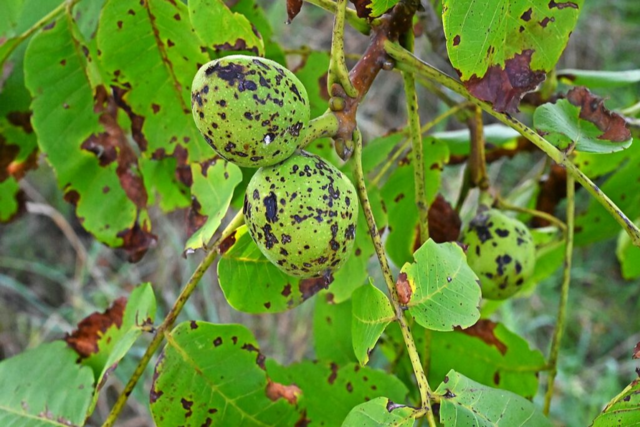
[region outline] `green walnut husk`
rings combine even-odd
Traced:
[[[507,216],[498,210],[485,208],[480,210],[463,233],[462,238],[462,243],[468,246],[467,253],[467,262],[480,279],[484,298],[494,300],[502,300],[510,297],[516,293],[533,272],[535,265],[535,245],[528,229],[522,222]]]
[[[301,151],[278,165],[260,168],[252,178],[246,190],[243,211],[250,234],[262,252],[271,262],[288,275],[305,278],[317,276],[328,276],[345,264],[352,251],[355,238],[358,210],[356,191],[352,184],[342,172],[316,155]]]
[[[194,78],[192,86],[192,112],[196,125],[208,143],[221,157],[242,167],[260,167],[273,165],[286,159],[297,149],[299,140],[310,119],[310,109],[308,97],[305,87],[292,72],[275,62],[263,58],[238,55],[232,55],[207,63],[200,68]]]

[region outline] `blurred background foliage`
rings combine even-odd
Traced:
[[[181,256],[187,237],[185,209],[165,215],[157,206],[149,209],[158,243],[138,264],[127,263],[125,254],[97,242],[81,227],[70,204],[64,201],[50,166],[41,158],[37,169],[20,182],[30,202],[29,212],[8,224],[0,226],[0,360],[61,336],[74,328],[76,322],[92,312],[106,308],[117,297],[127,294],[135,284],[147,281],[153,283],[158,300],[158,319],[166,313],[202,256],[199,252],[185,259]],[[640,338],[640,282],[623,280],[615,253],[617,242],[614,239],[575,249],[568,326],[561,353],[557,389],[551,416],[561,426],[587,426],[605,404],[634,378],[638,362],[631,360],[631,351]],[[637,68],[640,49],[640,3],[636,0],[614,0],[607,2],[588,2],[558,67],[601,70],[624,70]],[[186,306],[181,318],[226,323],[241,322],[253,331],[264,353],[280,363],[299,361],[304,357],[313,358],[312,313],[318,297],[283,314],[248,315],[233,310],[226,302],[217,284],[215,268],[211,268]],[[558,304],[561,271],[557,272],[539,285],[532,297],[510,300],[498,309],[496,317],[510,329],[526,338],[532,347],[547,353]],[[307,4],[292,25],[286,25],[285,1],[260,0],[275,31],[274,38],[286,49],[289,68],[295,69],[300,57],[295,53],[304,45],[317,50],[329,50],[333,16]],[[385,73],[378,78],[359,111],[359,123],[368,140],[404,125],[406,120],[400,75]],[[491,177],[505,195],[521,181],[523,172],[543,159],[541,152],[523,152],[514,158],[497,161],[490,166]],[[102,395],[93,419],[105,419],[111,401],[131,373],[147,342],[143,338],[123,361],[108,383],[108,392]],[[146,392],[150,380],[150,375],[139,384],[121,421],[123,426],[150,426]],[[640,84],[617,90],[607,90],[608,106],[613,109],[627,107],[637,100]],[[443,192],[448,200],[455,200],[461,175],[461,166],[446,167],[443,177]],[[419,94],[423,122],[445,109],[431,94],[421,90]],[[346,52],[356,54],[362,52],[369,39],[348,28],[346,38]],[[441,59],[433,53],[425,37],[417,39],[418,56],[446,69]],[[578,194],[578,212],[586,207],[589,198],[581,190]],[[463,128],[452,119],[437,130],[448,130]],[[383,363],[383,357],[372,357],[374,365]]]

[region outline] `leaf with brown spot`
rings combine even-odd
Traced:
[[[413,293],[411,286],[407,278],[407,273],[400,273],[396,282],[396,291],[398,295],[398,302],[403,305],[407,305],[410,302],[412,293]]]
[[[273,401],[277,401],[279,399],[284,399],[293,405],[297,404],[298,397],[302,394],[302,390],[294,384],[289,385],[285,385],[268,380],[267,382],[266,393],[267,397]]]
[[[65,341],[79,356],[79,363],[92,368],[95,377],[96,391],[93,397],[91,411],[97,402],[98,396],[98,391],[102,388],[111,372],[115,370],[119,362],[127,353],[142,332],[142,328],[152,326],[155,317],[156,303],[152,287],[148,282],[135,288],[131,293],[128,299],[124,297],[117,299],[112,306],[102,313],[96,312],[82,320],[75,331],[65,336]]]
[[[146,210],[146,193],[137,168],[137,159],[116,120],[115,103],[110,99],[105,103],[106,91],[96,86],[91,73],[88,69],[88,56],[73,47],[79,41],[74,39],[75,33],[66,19],[49,30],[37,34],[30,42],[25,55],[25,77],[26,83],[34,98],[32,105],[33,114],[31,121],[41,149],[56,172],[58,184],[65,194],[73,194],[77,215],[85,229],[105,244],[115,247],[123,247],[136,253],[132,258],[139,258],[154,239],[140,239],[141,234],[149,235],[150,224]],[[60,86],[53,83],[65,80],[68,84]],[[66,65],[62,67],[58,64],[64,60]],[[108,193],[102,192],[105,187],[110,189]],[[51,52],[56,55],[52,61]]]
[[[443,0],[443,24],[447,42],[447,49],[452,65],[459,73],[463,83],[472,94],[478,98],[492,103],[495,111],[515,113],[523,95],[535,89],[545,78],[545,74],[553,69],[566,46],[579,16],[584,0],[572,2],[576,7],[549,7],[549,0],[494,0],[490,2],[477,2],[473,0]]]
[[[301,9],[303,2],[302,0],[286,0],[287,8],[287,14],[288,18],[287,23],[291,23],[296,16],[297,16]]]
[[[300,393],[293,382],[270,379],[264,368],[264,358],[259,351],[258,344],[248,329],[242,325],[218,324],[196,321],[197,328],[193,328],[192,322],[181,322],[167,337],[167,344],[163,351],[163,356],[156,364],[150,402],[152,415],[157,426],[164,427],[181,425],[202,426],[238,426],[242,425],[265,426],[294,425],[299,416],[295,406]]]
[[[611,153],[623,150],[629,147],[633,140],[630,132],[623,117],[606,109],[602,99],[593,95],[585,87],[575,87],[569,91],[565,99],[561,99],[554,103],[547,103],[537,108],[534,114],[534,127],[543,134],[547,140],[563,150],[573,150],[585,153]]]

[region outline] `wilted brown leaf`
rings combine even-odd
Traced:
[[[602,140],[606,140],[614,142],[623,142],[628,141],[631,137],[631,131],[627,128],[625,119],[620,115],[609,110],[604,105],[604,100],[592,94],[587,88],[579,86],[572,89],[567,93],[566,99],[575,106],[580,107],[580,118],[588,121],[597,126],[599,130],[604,133],[597,138]]]
[[[507,350],[506,345],[497,338],[494,333],[494,329],[498,324],[488,319],[481,319],[474,325],[469,328],[465,329],[456,328],[456,330],[468,335],[479,338],[487,344],[495,346],[501,354],[505,354]]]
[[[287,22],[289,23],[297,16],[301,9],[303,2],[303,0],[287,0],[287,10],[288,20]]]

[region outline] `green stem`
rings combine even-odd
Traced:
[[[402,72],[403,77],[411,142],[412,144],[412,159],[414,163],[414,176],[415,200],[419,215],[419,232],[421,245],[428,240],[429,236],[428,225],[428,215],[429,207],[426,194],[425,183],[425,166],[423,148],[423,142],[419,114],[419,109],[415,83],[412,73]],[[406,38],[407,46],[413,47],[413,35],[411,31]]]
[[[369,35],[371,28],[366,20],[358,17],[356,11],[346,7],[345,20],[355,29],[361,33],[365,35]],[[333,14],[337,14],[337,10],[338,6],[336,2],[331,0],[304,0],[307,2],[323,9]]]
[[[437,82],[450,89],[476,104],[480,108],[506,125],[517,131],[524,137],[538,147],[557,163],[565,167],[569,174],[587,190],[614,218],[629,235],[634,245],[640,247],[640,230],[615,204],[609,197],[605,194],[585,175],[580,171],[566,155],[532,129],[527,126],[507,113],[495,112],[490,104],[479,100],[471,95],[462,84],[433,67],[417,58],[412,54],[395,43],[385,40],[385,48],[387,52],[396,62],[398,69],[415,73]]]
[[[567,225],[565,236],[566,245],[565,252],[565,258],[561,291],[561,295],[556,324],[548,363],[549,367],[547,390],[545,397],[544,412],[548,416],[553,395],[555,378],[557,374],[557,366],[558,356],[565,325],[571,275],[571,270],[574,232],[575,204],[575,182],[573,176],[567,175],[567,205],[566,209]]]
[[[333,94],[332,88],[334,84],[340,85],[348,96],[352,98],[357,97],[358,92],[351,82],[346,64],[344,49],[344,29],[347,0],[337,0],[337,6],[334,21],[332,40],[331,55],[327,81],[329,94]]]
[[[405,319],[403,310],[400,304],[391,269],[388,262],[382,241],[377,228],[374,216],[368,196],[362,164],[362,135],[357,129],[354,133],[355,145],[354,150],[356,188],[373,243],[390,296],[391,302],[395,310],[396,319],[400,326],[405,344],[416,379],[420,393],[422,405],[422,409],[428,410],[427,417],[430,427],[436,427],[430,400],[431,392],[426,375],[425,375],[413,337]]]
[[[324,114],[310,121],[306,128],[304,135],[298,144],[299,148],[304,148],[317,139],[327,137],[331,137],[335,135],[339,128],[339,122],[333,111],[327,110]]]
[[[202,261],[200,263],[182,290],[178,298],[160,326],[156,330],[155,334],[152,340],[125,387],[116,401],[102,427],[109,427],[113,426],[124,407],[128,397],[132,392],[138,381],[140,379],[153,355],[161,345],[166,333],[170,330],[184,306],[207,270],[218,255],[221,243],[241,226],[244,222],[244,216],[240,210],[236,215],[222,232]]]

